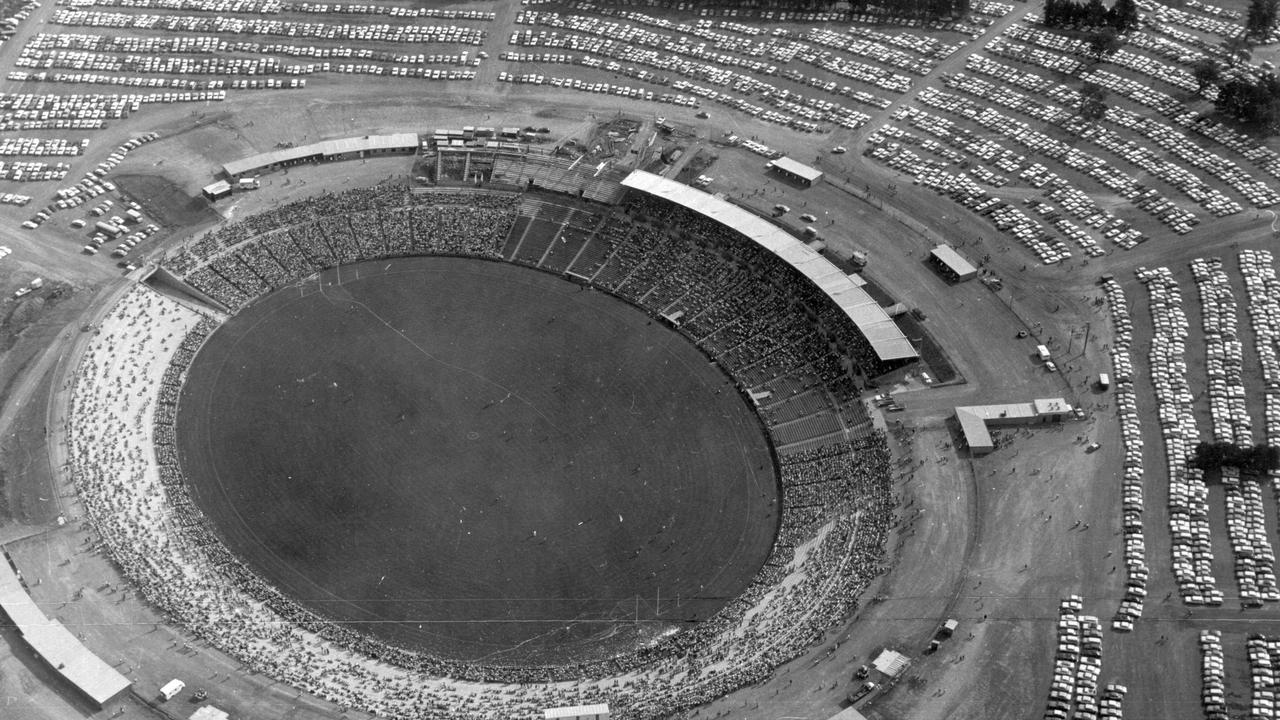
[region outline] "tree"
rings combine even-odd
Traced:
[[[1266,37],[1276,25],[1278,8],[1280,10],[1280,0],[1251,0],[1246,17],[1245,34],[1250,37],[1259,38]]]
[[[1215,106],[1219,113],[1268,133],[1275,131],[1280,120],[1280,82],[1275,75],[1267,74],[1252,80],[1238,77],[1233,78],[1220,86]]]
[[[1101,0],[1089,0],[1084,9],[1085,12],[1083,22],[1087,27],[1099,27],[1105,24],[1107,16],[1107,10]]]
[[[1228,442],[1200,442],[1196,447],[1193,455],[1189,462],[1191,466],[1207,471],[1220,469],[1224,467],[1233,467],[1246,475],[1262,476],[1273,470],[1280,469],[1280,448],[1261,444],[1250,447],[1240,447]]]
[[[1137,6],[1133,0],[1116,0],[1113,6],[1107,13],[1107,24],[1120,33],[1126,33],[1137,28],[1140,22]]]
[[[1101,61],[1103,57],[1114,53],[1123,46],[1123,42],[1115,30],[1109,28],[1105,28],[1090,35],[1089,40],[1090,50],[1096,60]]]
[[[1222,42],[1222,47],[1230,59],[1233,66],[1237,65],[1242,62],[1248,62],[1251,58],[1252,51],[1248,37],[1242,33],[1226,39]]]
[[[1092,83],[1085,83],[1080,91],[1081,101],[1078,111],[1081,117],[1087,120],[1096,122],[1104,117],[1108,106],[1105,104],[1106,90],[1098,84]]]
[[[1202,93],[1209,87],[1218,85],[1221,80],[1221,69],[1216,61],[1205,55],[1193,65],[1192,72],[1193,76],[1197,82],[1197,93]]]

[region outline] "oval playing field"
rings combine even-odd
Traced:
[[[756,416],[723,373],[686,339],[616,299],[540,272],[495,262],[439,257],[402,259],[349,266],[267,296],[225,323],[199,352],[184,387],[177,424],[180,453],[193,495],[234,554],[304,606],[397,644],[472,663],[527,664],[563,663],[625,652],[659,635],[708,617],[744,589],[768,555],[777,524],[777,479],[769,446]]]

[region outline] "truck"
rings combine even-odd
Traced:
[[[114,238],[124,234],[124,229],[112,223],[104,221],[99,221],[94,224],[96,229],[108,237]]]
[[[1040,344],[1036,348],[1039,359],[1044,362],[1048,362],[1052,356],[1046,345]]]
[[[849,703],[854,704],[861,700],[871,693],[877,688],[877,684],[872,681],[867,681],[854,690],[849,693],[847,697]]]

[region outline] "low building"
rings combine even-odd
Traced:
[[[930,261],[944,276],[953,282],[962,282],[977,276],[977,269],[950,246],[943,244],[935,247],[931,252]]]
[[[311,162],[324,162],[377,156],[391,154],[415,154],[419,147],[419,136],[414,133],[397,133],[386,135],[372,135],[324,141],[307,145],[271,151],[228,163],[223,166],[223,172],[227,180],[238,180],[244,177],[262,174],[286,167]]]
[[[229,182],[225,180],[220,180],[202,188],[202,193],[209,201],[214,202],[220,199],[230,196],[232,193],[232,188]]]
[[[590,705],[570,706],[544,709],[544,720],[607,720],[610,716],[610,711],[607,704],[594,704]]]
[[[1062,421],[1072,413],[1072,407],[1062,398],[1034,399],[1031,403],[1019,403],[955,407],[955,413],[966,443],[974,455],[984,455],[994,450],[994,443],[987,426],[1039,424]]]
[[[823,176],[823,172],[798,162],[788,157],[782,157],[771,161],[765,165],[768,170],[802,186],[807,188],[820,181]]]
[[[189,720],[229,720],[230,716],[227,712],[211,705],[207,705],[199,708],[189,717]]]

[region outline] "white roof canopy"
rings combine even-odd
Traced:
[[[849,318],[866,338],[881,361],[917,358],[918,354],[900,329],[879,304],[851,278],[815,250],[782,229],[744,209],[689,186],[643,171],[635,171],[622,181],[622,185],[677,204],[739,232],[792,266],[824,292]]]

